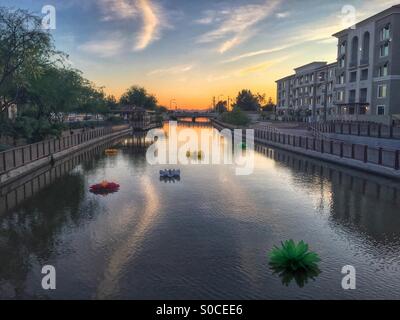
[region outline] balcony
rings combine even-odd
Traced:
[[[349,63],[349,69],[352,69],[357,68],[357,62],[353,62],[355,61]]]
[[[364,67],[369,65],[369,59],[367,58],[363,59],[360,61],[360,67]]]

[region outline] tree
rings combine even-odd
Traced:
[[[259,111],[261,106],[260,101],[261,100],[263,96],[258,95],[260,94],[253,95],[251,91],[249,90],[242,90],[238,95],[236,99],[236,101],[234,105],[234,108],[238,108],[244,111]]]
[[[106,95],[105,101],[107,109],[110,110],[117,109],[118,105],[117,99],[112,95],[108,95],[107,97]]]
[[[130,105],[150,110],[155,110],[157,107],[157,100],[155,96],[148,93],[147,92],[145,88],[137,86],[133,86],[127,90],[121,97],[120,100],[120,104],[126,105]]]
[[[45,118],[52,122],[62,122],[62,120],[64,113],[71,112],[78,107],[84,91],[87,84],[85,79],[83,79],[79,71],[62,67],[50,66],[46,66],[39,77],[31,79],[27,92],[27,98],[32,109],[36,110],[36,114],[33,115],[36,119]]]
[[[49,65],[62,58],[61,53],[55,51],[51,35],[43,30],[41,24],[41,19],[24,10],[11,10],[4,8],[0,8],[0,109],[1,113],[5,112],[11,105],[18,103],[20,97],[28,83],[29,79],[39,76],[42,71],[43,66]]]
[[[271,97],[269,97],[267,104],[262,107],[262,108],[264,112],[274,112],[275,110],[275,103],[274,105],[273,101]]]
[[[225,113],[223,112],[227,112],[227,101],[220,101],[216,104],[215,109],[215,111],[220,114]]]

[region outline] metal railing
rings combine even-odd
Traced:
[[[259,142],[271,142],[312,151],[336,156],[345,159],[350,159],[394,169],[399,171],[400,159],[400,151],[395,149],[376,147],[365,145],[345,142],[340,140],[326,139],[320,136],[316,137],[301,136],[285,133],[259,129],[255,129],[255,139]]]
[[[11,170],[18,168],[33,162],[50,156],[55,153],[63,151],[95,139],[104,136],[127,129],[130,126],[124,125],[125,126],[107,127],[99,128],[95,129],[75,130],[73,134],[54,139],[41,141],[33,144],[26,145],[0,152],[0,175],[6,173]]]

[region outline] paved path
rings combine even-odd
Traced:
[[[321,133],[321,135],[327,139],[339,140],[340,141],[358,144],[365,145],[372,147],[380,148],[380,147],[388,149],[400,150],[400,140],[360,136],[331,133]],[[296,135],[303,136],[314,136],[313,132],[308,130],[308,123],[286,123],[264,122],[259,122],[254,125],[254,128],[274,128],[278,131],[283,133]]]

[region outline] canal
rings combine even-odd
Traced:
[[[146,160],[146,146],[141,139],[127,137],[75,155],[1,190],[0,205],[0,298],[67,299],[334,299],[348,298],[361,299],[400,298],[400,183],[265,146],[256,146],[254,174],[238,177],[231,165],[199,165],[181,166],[181,180],[160,182],[159,171],[167,166],[150,166]],[[304,240],[321,256],[320,275],[298,282],[284,279],[270,269],[267,254],[274,246],[287,239]],[[44,291],[41,286],[43,265],[54,265],[57,273],[57,288],[53,291]],[[114,181],[121,185],[118,192],[104,196],[89,193],[89,186],[104,180]],[[342,266],[353,265],[357,272],[357,290],[342,290]],[[212,129],[203,123],[199,125],[181,124],[178,128]],[[118,149],[117,155],[105,155],[104,150],[112,146]]]

